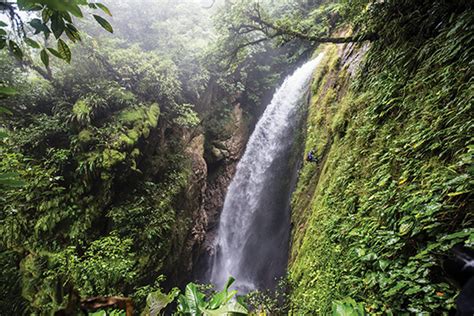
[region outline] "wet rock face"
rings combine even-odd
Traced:
[[[244,151],[246,143],[248,139],[248,128],[243,116],[243,112],[240,106],[235,105],[232,115],[233,132],[229,139],[214,141],[212,150],[219,153],[221,159],[217,161],[208,161],[209,168],[207,185],[203,203],[203,207],[207,216],[207,236],[202,248],[203,251],[212,251],[216,225],[219,219],[219,215],[223,205],[228,186],[230,183],[235,172],[237,163]]]
[[[183,275],[190,276],[196,269],[196,265],[206,252],[212,252],[216,228],[224,201],[227,188],[235,172],[237,163],[244,151],[248,136],[248,128],[243,116],[243,112],[238,104],[233,109],[231,124],[233,124],[232,133],[229,138],[216,140],[211,143],[210,154],[205,155],[204,145],[205,141],[204,135],[198,135],[191,140],[186,151],[191,163],[192,174],[190,176],[185,196],[185,208],[190,214],[192,223],[187,240],[181,254],[180,263]],[[177,275],[177,283],[185,282],[186,280]]]
[[[228,150],[220,148],[219,148],[216,146],[212,146],[211,151],[210,149],[211,155],[211,162],[214,163],[220,162],[224,159],[229,158],[230,154]]]
[[[205,235],[205,229],[207,221],[206,215],[202,208],[206,187],[208,170],[206,162],[204,158],[204,135],[198,135],[190,140],[185,151],[190,169],[187,186],[183,191],[177,204],[177,208],[183,212],[178,216],[182,220],[181,224],[184,228],[182,236],[176,236],[177,240],[173,255],[175,259],[171,260],[163,273],[168,277],[164,286],[170,288],[187,282],[187,276],[191,274],[194,262],[193,257],[194,249],[203,242]],[[190,135],[183,135],[183,139],[189,139]]]
[[[186,197],[191,203],[193,211],[193,218],[192,241],[200,243],[204,240],[205,234],[206,215],[201,206],[202,206],[207,185],[207,177],[208,171],[206,162],[204,158],[204,135],[199,135],[192,140],[188,149],[187,152],[191,157],[192,167],[192,175],[190,175],[189,184],[187,191]]]
[[[208,161],[208,169],[207,186],[204,194],[204,198],[202,207],[207,217],[206,228],[206,236],[203,242],[195,253],[195,266],[193,270],[194,279],[201,282],[207,282],[210,264],[209,259],[214,251],[214,247],[220,214],[222,210],[228,187],[235,173],[238,161],[243,154],[248,139],[249,129],[247,124],[244,118],[242,110],[238,104],[234,109],[232,115],[232,122],[233,126],[231,136],[226,139],[213,142],[214,148],[218,149],[224,157],[218,162]]]

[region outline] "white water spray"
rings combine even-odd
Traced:
[[[296,165],[290,163],[297,124],[300,105],[304,103],[313,71],[322,59],[322,53],[318,57],[306,63],[285,79],[282,85],[275,93],[271,102],[265,110],[248,142],[245,153],[239,163],[234,177],[228,189],[220,219],[215,256],[212,267],[211,282],[220,289],[230,275],[236,278],[236,286],[240,291],[245,292],[274,284],[275,278],[282,276],[286,267],[290,225],[289,212],[290,182]]]

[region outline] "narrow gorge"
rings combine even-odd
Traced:
[[[236,288],[244,293],[261,288],[274,288],[279,278],[283,276],[286,266],[290,224],[289,200],[290,192],[298,163],[298,153],[291,152],[294,147],[294,141],[301,118],[302,104],[307,100],[308,88],[312,73],[322,57],[318,57],[304,64],[283,82],[282,86],[278,88],[251,135],[244,154],[237,167],[236,173],[228,189],[220,219],[211,272],[210,281],[221,288],[230,276],[237,278]]]
[[[0,3],[0,266],[0,315],[118,315],[123,316],[194,315],[198,316],[277,315],[474,315],[474,220],[473,203],[474,129],[473,102],[474,18],[472,1],[352,0],[101,0],[21,0]]]

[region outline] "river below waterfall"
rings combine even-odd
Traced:
[[[320,56],[307,62],[286,78],[282,85],[278,88],[251,135],[244,154],[237,166],[235,175],[228,189],[220,219],[214,254],[211,263],[210,281],[219,289],[223,286],[230,275],[236,279],[235,287],[242,294],[255,289],[274,288],[278,278],[284,275],[287,266],[290,229],[290,202],[291,188],[294,181],[299,157],[295,157],[295,138],[300,124],[302,106],[306,101],[312,74],[322,57]]]

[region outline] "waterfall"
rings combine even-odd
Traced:
[[[269,288],[274,286],[276,278],[281,277],[286,269],[290,228],[290,213],[289,206],[291,183],[297,165],[292,163],[294,139],[299,120],[300,106],[305,102],[312,74],[322,57],[321,53],[318,57],[306,63],[285,79],[282,85],[278,88],[251,135],[244,154],[237,166],[235,175],[228,189],[220,219],[216,243],[216,253],[213,259],[211,275],[211,282],[221,289],[229,276],[236,277],[235,287],[244,293],[259,288]]]

